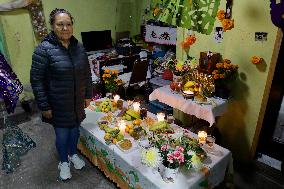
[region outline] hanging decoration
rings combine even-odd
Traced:
[[[151,11],[148,15],[148,19],[152,19],[166,23],[172,25],[189,29],[200,33],[209,35],[213,30],[214,24],[216,17],[219,5],[220,5],[220,0],[209,1],[199,0],[152,0],[150,8]]]
[[[42,2],[41,0],[14,0],[14,1],[6,3],[0,4],[0,11],[9,11],[20,8],[26,8],[29,10],[31,18],[31,20],[33,28],[36,38],[40,40],[44,38],[48,33],[47,27],[45,22],[45,18],[43,13]]]
[[[47,26],[46,28],[45,18],[43,12],[42,1],[40,0],[35,0],[33,3],[28,6],[27,7],[28,11],[29,10],[33,27],[33,29],[37,39],[43,39],[48,33]]]
[[[256,65],[257,65],[263,62],[264,59],[262,57],[258,56],[252,56],[251,59],[251,63],[255,64]]]
[[[13,113],[17,103],[17,102],[19,98],[19,94],[23,91],[23,87],[20,81],[10,67],[2,53],[0,53],[0,99],[3,99],[6,107],[7,113]]]
[[[232,30],[230,29],[234,28],[234,20],[232,19],[226,18],[226,12],[223,10],[219,10],[217,14],[217,17],[221,23],[223,28],[223,31],[226,32],[228,30]]]
[[[280,3],[276,3],[276,0],[270,0],[270,9],[271,19],[274,25],[278,27],[283,28],[284,26],[284,1],[282,0],[281,1]]]

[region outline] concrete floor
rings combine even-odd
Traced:
[[[21,158],[21,165],[13,174],[7,174],[3,171],[0,172],[0,189],[55,189],[59,188],[62,189],[66,188],[71,189],[89,189],[93,188],[100,189],[112,189],[117,187],[114,184],[104,176],[100,170],[90,164],[86,158],[86,167],[82,170],[79,171],[72,168],[72,179],[68,181],[63,182],[58,179],[58,172],[57,168],[58,162],[58,158],[54,143],[54,132],[52,126],[41,122],[38,115],[33,115],[31,120],[18,125],[22,129],[24,133],[28,134],[36,143],[37,147],[31,150]],[[235,163],[235,167],[236,169],[234,177],[235,189],[284,189],[283,183],[275,181],[275,179],[256,171],[252,168]],[[0,161],[2,164],[2,144],[0,147]],[[2,141],[3,130],[0,130],[0,141]],[[226,188],[224,184],[217,188]]]
[[[40,188],[49,189],[68,189],[88,189],[92,188],[101,189],[109,189],[116,188],[112,182],[105,178],[101,171],[92,165],[85,159],[86,165],[84,169],[78,171],[71,167],[72,179],[64,182],[59,180],[57,167],[58,163],[58,158],[54,142],[55,140],[53,128],[52,126],[41,122],[37,116],[34,116],[31,121],[19,125],[19,127],[35,141],[37,146],[31,150],[21,158],[21,165],[13,174],[7,174],[3,171],[0,172],[0,188],[3,189],[42,189]],[[0,141],[2,141],[3,130],[0,130]],[[1,144],[0,162],[2,163],[2,146]]]

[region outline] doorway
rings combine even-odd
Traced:
[[[280,162],[281,167],[281,161],[283,162],[284,156],[284,97],[283,99],[284,93],[284,40],[282,40],[280,47],[276,65],[274,74],[269,94],[262,127],[261,130],[257,150],[257,154],[266,155],[264,156],[270,157],[276,160],[275,163]]]

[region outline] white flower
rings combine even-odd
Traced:
[[[181,131],[175,131],[175,133],[171,135],[173,139],[178,140],[176,139],[180,139],[183,135],[183,132]]]
[[[192,163],[192,167],[197,170],[198,170],[202,167],[202,163],[200,158],[195,154],[196,155],[193,155],[191,159]]]
[[[192,156],[196,155],[196,153],[194,151],[190,150],[187,152],[187,155]]]
[[[151,167],[158,167],[161,162],[161,159],[160,154],[158,149],[154,147],[153,147],[149,149],[143,149],[141,153],[141,157],[142,163],[143,163],[148,166]]]

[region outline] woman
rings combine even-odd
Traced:
[[[79,128],[80,124],[85,117],[84,106],[88,106],[91,100],[91,74],[86,53],[82,45],[73,35],[73,18],[69,12],[63,9],[55,9],[50,14],[49,20],[52,30],[36,48],[32,57],[32,64],[31,68],[30,79],[34,94],[39,108],[42,112],[43,121],[49,122],[54,126],[56,137],[56,147],[59,154],[60,160],[58,167],[60,174],[60,179],[65,180],[71,178],[70,165],[69,160],[74,164],[75,169],[80,169],[85,166],[84,161],[78,157],[76,149],[79,135]]]

